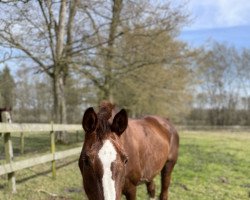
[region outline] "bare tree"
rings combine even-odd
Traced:
[[[30,61],[37,72],[44,72],[50,76],[53,84],[54,114],[54,121],[58,123],[67,123],[65,94],[64,90],[68,75],[71,62],[71,57],[73,45],[74,17],[75,17],[78,0],[69,2],[65,0],[57,1],[50,0],[48,1],[39,0],[37,1],[29,1],[25,4],[21,2],[17,1],[3,5],[0,7],[2,15],[1,14],[0,38],[1,46],[8,50],[10,54],[3,58],[4,61],[15,58]],[[63,140],[63,138],[56,138],[59,140]]]
[[[195,100],[195,109],[193,113],[193,117],[207,123],[214,125],[226,125],[243,124],[239,121],[245,121],[244,111],[240,112],[246,102],[249,95],[249,90],[247,86],[249,83],[249,57],[246,49],[242,51],[237,50],[235,47],[220,43],[214,42],[212,41],[209,49],[206,47],[200,57],[199,65],[200,73],[199,79],[200,84],[198,90],[198,94]],[[198,115],[197,110],[204,116]]]
[[[17,70],[15,77],[16,84],[15,93],[15,104],[13,110],[13,117],[16,122],[20,122],[25,123],[23,122],[42,123],[47,123],[51,121],[53,112],[52,113],[53,103],[52,88],[50,84],[47,84],[49,77],[44,74],[40,74],[39,76],[32,77],[31,74],[32,74],[23,64],[22,67]]]
[[[140,91],[150,91],[145,96],[144,102],[150,98],[150,92],[154,88],[159,88],[159,94],[152,95],[151,99],[156,101],[160,108],[159,98],[164,96],[165,108],[170,99],[178,100],[175,98],[165,98],[171,93],[172,96],[181,99],[180,94],[187,97],[187,87],[183,86],[192,78],[187,78],[190,74],[188,69],[193,52],[189,51],[186,45],[180,42],[176,39],[180,27],[188,22],[188,17],[185,13],[182,7],[172,7],[169,0],[163,3],[157,4],[142,0],[137,2],[121,0],[115,0],[111,1],[96,1],[92,3],[82,2],[80,8],[86,15],[86,24],[91,34],[86,41],[90,48],[88,55],[79,60],[80,66],[75,66],[76,71],[79,71],[84,74],[85,78],[89,79],[97,90],[97,99],[106,99],[127,105],[130,110],[133,103],[138,106],[141,102],[141,108],[145,108],[139,96],[143,96]],[[179,83],[179,88],[172,83],[182,81],[183,85]],[[127,97],[133,95],[133,100]],[[148,112],[144,109],[141,113]],[[153,73],[156,77],[151,77]],[[165,109],[157,109],[157,111]],[[175,107],[180,109],[180,106]],[[136,112],[139,113],[139,108]],[[136,96],[131,94],[137,94]]]
[[[170,81],[171,76],[166,73],[172,73],[177,75],[171,77],[183,77],[183,81],[180,85],[178,93],[185,93],[188,77],[190,75],[188,67],[191,54],[186,45],[176,40],[180,27],[188,22],[188,17],[184,10],[184,5],[173,6],[170,1],[155,3],[144,0],[137,1],[121,0],[97,1],[38,0],[25,3],[17,1],[0,5],[1,14],[0,37],[0,42],[2,49],[5,53],[1,60],[17,59],[28,62],[36,72],[45,73],[51,77],[53,87],[54,117],[55,122],[67,123],[66,109],[65,88],[70,75],[81,72],[89,87],[97,89],[97,91],[92,91],[90,98],[117,100],[122,99],[115,94],[123,88],[117,86],[129,81],[136,83],[137,73],[144,73],[143,68],[157,71],[166,75],[163,79],[169,79],[168,83],[162,81],[160,88],[167,88],[160,93],[167,94],[171,91],[177,90]],[[153,79],[150,75],[143,79],[145,85],[147,79]],[[130,76],[135,75],[133,81]],[[137,103],[141,101],[137,98]]]

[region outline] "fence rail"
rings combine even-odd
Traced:
[[[31,132],[35,133],[42,132],[61,131],[77,131],[82,130],[82,127],[79,125],[73,125],[55,124],[26,124],[8,123],[0,123],[0,133],[4,133],[9,132],[14,133],[27,132],[25,133]]]
[[[16,192],[16,188],[15,171],[21,170],[41,164],[51,162],[52,168],[52,177],[55,178],[56,174],[56,160],[62,159],[74,155],[79,154],[81,150],[81,147],[71,149],[63,151],[56,152],[55,147],[55,132],[59,131],[63,131],[72,132],[82,131],[82,127],[79,125],[50,124],[27,124],[5,123],[0,123],[0,131],[3,135],[5,150],[5,164],[0,165],[0,175],[8,174],[8,184],[9,188],[12,192]],[[11,137],[11,133],[21,133],[21,138],[27,133],[33,134],[42,133],[50,133],[50,146],[51,152],[48,154],[19,161],[14,161],[13,149]],[[25,146],[22,143],[21,146]]]

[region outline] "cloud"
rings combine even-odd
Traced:
[[[200,29],[209,28],[228,27],[235,26],[250,25],[250,0],[189,0],[188,7],[192,17],[195,19],[188,29]]]

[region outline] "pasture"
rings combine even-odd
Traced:
[[[244,132],[214,131],[180,131],[180,139],[181,137],[179,159],[172,176],[172,183],[170,187],[170,200],[250,200],[250,194],[250,133]],[[77,164],[78,157],[74,156],[57,162],[57,178],[53,181],[50,168],[50,163],[44,164],[17,172],[16,178],[17,180],[17,194],[11,194],[7,191],[5,176],[0,176],[0,199],[26,200],[47,200],[53,199],[57,200],[62,199],[67,200],[71,199],[74,200],[83,199],[81,183],[81,176]],[[49,139],[42,135],[26,136],[25,141],[26,147],[24,155],[20,155],[19,149],[19,136],[13,137],[14,155],[17,160],[30,157],[35,154],[45,153],[49,152]],[[144,185],[140,185],[137,194],[137,199],[143,200],[147,199],[146,189]],[[73,147],[81,146],[82,144],[75,141],[73,137],[70,145],[59,145],[56,149],[63,150]],[[3,155],[3,141],[0,145],[1,159]],[[158,193],[160,181],[158,176],[156,180]]]

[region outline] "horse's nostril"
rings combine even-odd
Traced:
[[[85,166],[89,166],[89,160],[87,159],[85,160],[84,161]]]
[[[88,156],[84,156],[83,159],[84,165],[88,167],[89,165],[90,167],[90,161]]]

